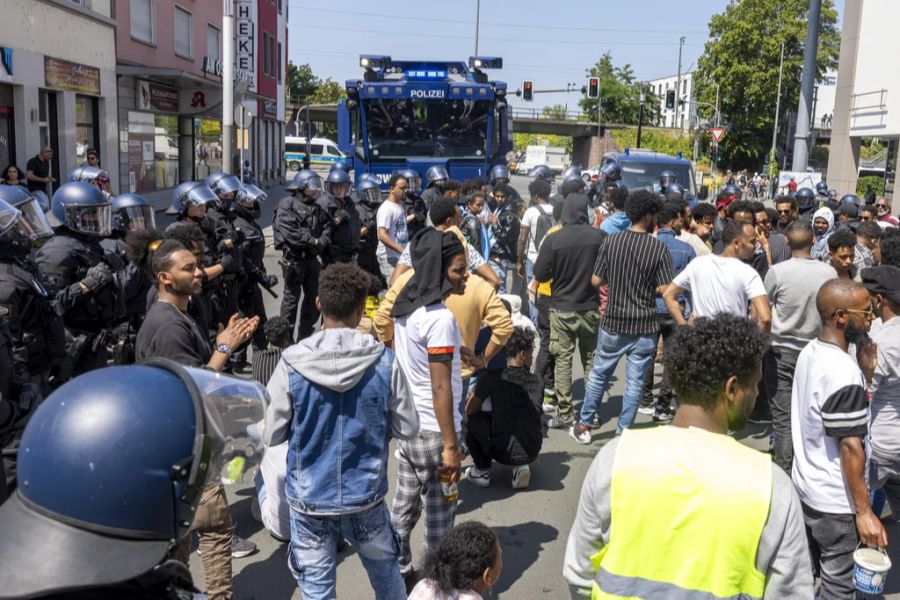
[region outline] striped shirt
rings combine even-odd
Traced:
[[[600,248],[593,273],[608,284],[609,296],[608,305],[600,326],[608,332],[628,335],[642,335],[658,332],[657,307],[655,300],[657,287],[671,283],[675,275],[671,256],[666,246],[650,234],[634,232],[629,229],[608,237]]]
[[[281,358],[282,354],[282,349],[270,346],[268,350],[254,350],[251,361],[253,379],[254,379],[263,385],[267,385],[270,378]]]

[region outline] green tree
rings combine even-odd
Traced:
[[[310,97],[321,84],[321,80],[315,76],[310,65],[306,63],[299,65],[289,61],[287,67],[287,79],[286,92],[289,99],[304,100]]]
[[[333,104],[346,97],[346,91],[344,87],[336,81],[329,77],[323,81],[321,81],[314,92],[309,96],[308,100],[310,104]]]
[[[629,63],[617,68],[613,63],[611,54],[607,51],[596,64],[586,70],[588,76],[600,78],[600,98],[601,116],[604,122],[633,124],[637,124],[640,107],[640,84],[636,79]],[[644,123],[654,122],[659,111],[659,101],[655,94],[648,89],[645,90]],[[587,119],[593,122],[597,121],[597,99],[584,97],[578,102]]]
[[[566,109],[565,105],[561,104],[553,104],[555,105],[545,106],[542,110],[542,114],[546,117],[550,119],[561,120],[565,120],[566,116]]]
[[[709,24],[709,36],[694,76],[698,100],[714,105],[718,84],[720,108],[724,124],[729,128],[719,150],[727,162],[736,167],[759,168],[771,144],[778,84],[779,64],[782,41],[785,49],[781,104],[781,118],[786,119],[787,112],[795,109],[798,103],[806,31],[808,0],[732,0],[723,12],[712,17]],[[840,36],[836,26],[837,14],[832,0],[824,0],[821,15],[818,54],[818,77],[837,66]],[[712,112],[702,106],[698,111],[707,116]],[[781,131],[784,136],[787,128],[782,126]]]

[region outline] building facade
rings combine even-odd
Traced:
[[[54,149],[54,157],[51,163],[51,175],[63,183],[69,171],[83,162],[88,148],[96,149],[113,182],[118,179],[118,133],[116,125],[116,93],[115,23],[110,0],[30,0],[4,2],[2,19],[8,25],[0,29],[0,169],[14,163],[24,171],[28,160],[46,145]],[[60,184],[48,186],[48,195]]]
[[[662,127],[677,128],[687,132],[696,125],[690,118],[695,114],[693,72],[681,73],[680,84],[681,90],[676,90],[679,83],[678,75],[674,75],[645,82],[648,90],[655,94],[659,102],[659,117],[655,125]],[[684,102],[678,112],[678,121],[676,124],[676,109],[667,109],[665,104],[666,92],[671,89],[676,91],[675,98]]]
[[[863,138],[877,138],[888,144],[885,168],[885,195],[893,200],[897,170],[898,148],[900,144],[900,75],[888,67],[900,60],[900,45],[894,41],[893,24],[900,20],[900,4],[892,0],[845,1],[844,7],[840,53],[831,130],[831,142],[828,166],[828,184],[843,193],[855,191],[860,164],[860,148]]]

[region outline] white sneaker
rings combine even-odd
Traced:
[[[483,471],[474,466],[468,468],[465,475],[467,480],[479,487],[485,488],[489,486],[491,477],[490,470]]]
[[[514,467],[513,471],[512,486],[513,489],[524,489],[528,487],[530,482],[531,473],[529,465],[520,465]]]
[[[637,411],[640,414],[649,415],[653,415],[655,411],[653,406],[649,406],[640,406]]]

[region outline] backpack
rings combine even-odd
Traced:
[[[538,207],[539,215],[535,226],[534,239],[535,248],[539,250],[543,239],[551,228],[556,224],[551,211],[546,213],[539,205]]]

